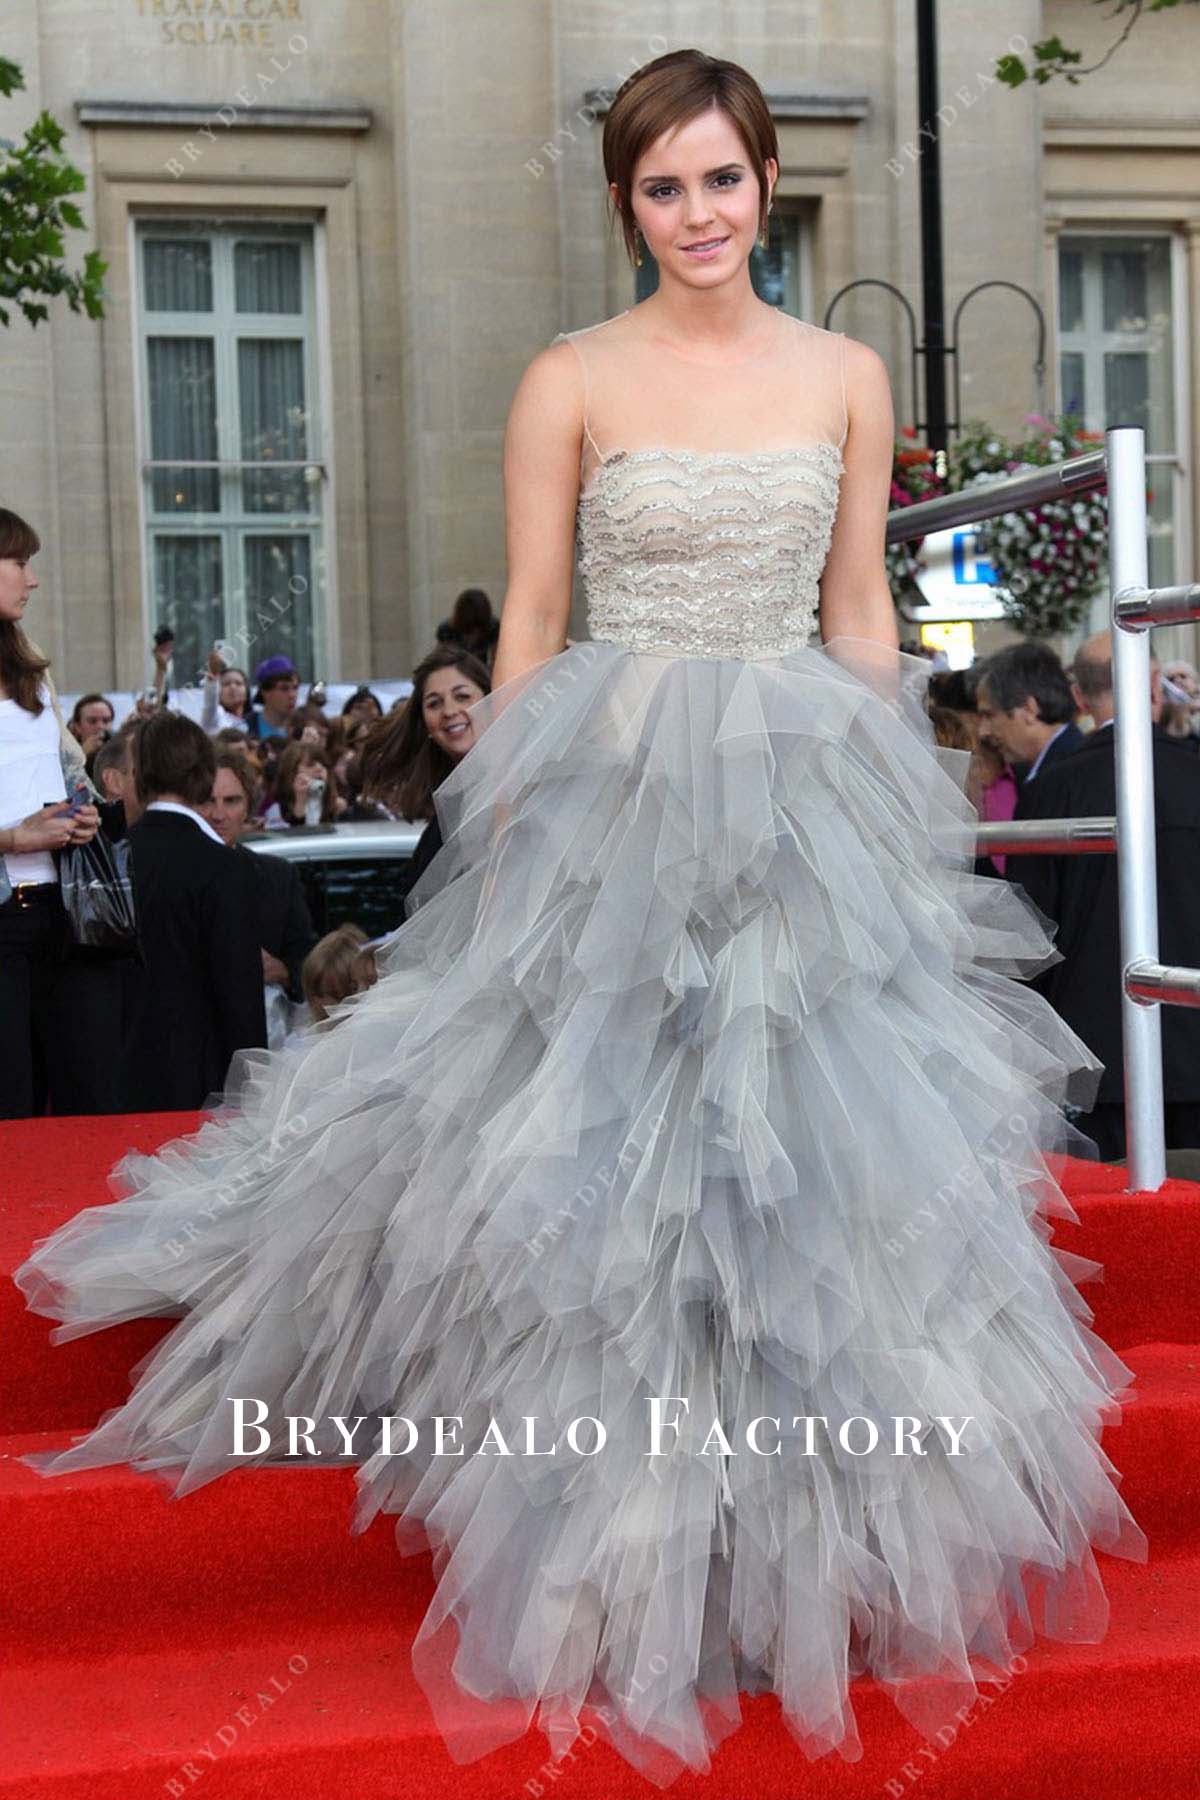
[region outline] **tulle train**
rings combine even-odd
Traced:
[[[926,661],[845,637],[772,660],[654,656],[582,642],[496,690],[472,710],[482,735],[436,796],[445,845],[414,890],[414,914],[382,951],[380,983],[275,1053],[243,1053],[202,1129],[151,1157],[130,1154],[109,1179],[122,1203],[88,1210],[37,1246],[17,1277],[32,1307],[62,1321],[58,1340],[154,1312],[181,1321],[144,1361],[132,1396],[44,1472],[130,1460],[184,1494],[232,1467],[234,1399],[271,1435],[247,1461],[283,1456],[289,1415],[313,1422],[310,1443],[327,1458],[347,1455],[344,1421],[356,1420],[357,1528],[388,1511],[404,1552],[433,1547],[439,1582],[413,1660],[452,1754],[466,1761],[539,1723],[557,1756],[590,1724],[658,1785],[708,1758],[739,1717],[737,1693],[772,1689],[806,1754],[859,1755],[849,1681],[870,1672],[930,1735],[1040,1633],[1096,1642],[1107,1615],[1091,1547],[1141,1559],[1147,1550],[1098,1441],[1132,1376],[1088,1328],[1092,1315],[1072,1283],[1097,1267],[1049,1248],[1049,1217],[1074,1218],[1043,1153],[1095,1154],[1063,1110],[1091,1105],[1101,1065],[1021,978],[1056,960],[1050,923],[1008,882],[975,876],[965,752],[935,750],[920,700]],[[910,1420],[909,1453],[894,1454],[893,1419]],[[958,1456],[939,1419],[968,1420]],[[649,1456],[654,1398],[667,1425]],[[436,1455],[431,1420],[456,1421]]]

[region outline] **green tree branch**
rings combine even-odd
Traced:
[[[64,231],[85,229],[84,217],[70,196],[85,191],[85,178],[63,153],[64,130],[44,109],[18,142],[0,136],[0,325],[11,323],[7,303],[18,306],[32,327],[50,317],[46,301],[64,295],[71,309],[96,320],[103,317],[105,263],[95,250],[86,252],[81,272],[66,268]],[[19,65],[0,57],[0,98],[7,98],[26,85]]]
[[[1112,3],[1112,17],[1125,16],[1125,22],[1120,34],[1099,61],[1086,67],[1079,67],[1082,60],[1081,52],[1067,48],[1057,35],[1032,45],[1032,66],[1017,54],[1007,54],[997,61],[995,73],[1000,81],[1015,89],[1031,78],[1041,86],[1059,76],[1074,86],[1082,78],[1103,68],[1127,40],[1143,13],[1164,11],[1182,4],[1198,4],[1200,0],[1091,0],[1094,5]]]

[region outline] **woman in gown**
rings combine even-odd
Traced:
[[[1147,1552],[1098,1440],[1131,1376],[1094,1333],[1072,1279],[1096,1268],[1050,1250],[1047,1215],[1073,1218],[1044,1153],[1095,1153],[1065,1114],[1090,1104],[1100,1065],[1021,978],[1056,960],[1046,919],[1008,882],[975,875],[966,752],[937,750],[921,701],[929,664],[898,651],[882,552],[894,428],[886,370],[874,351],[760,304],[747,271],[779,165],[762,91],[739,67],[684,50],[645,66],[618,93],[604,128],[604,161],[631,253],[639,227],[662,273],[655,296],[538,354],[517,387],[504,446],[510,570],[494,689],[471,709],[479,739],[436,794],[444,845],[413,891],[413,914],[380,955],[381,980],[276,1052],[244,1052],[200,1131],[113,1171],[118,1203],[87,1210],[36,1246],[17,1276],[30,1305],[62,1321],[59,1340],[142,1314],[179,1317],[121,1404],[45,1472],[129,1461],[184,1495],[231,1467],[286,1456],[286,1419],[303,1414],[315,1450],[356,1460],[357,1527],[388,1511],[403,1552],[433,1547],[438,1589],[413,1645],[414,1664],[452,1754],[465,1761],[539,1724],[559,1757],[589,1724],[657,1784],[697,1768],[739,1720],[738,1693],[772,1689],[806,1754],[861,1755],[848,1683],[866,1672],[930,1735],[1042,1633],[1096,1642],[1107,1618],[1093,1547],[1141,1559]],[[574,535],[591,638],[565,648]],[[235,1401],[252,1430],[231,1464]]]

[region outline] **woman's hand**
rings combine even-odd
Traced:
[[[14,854],[61,850],[71,841],[76,821],[81,815],[70,813],[69,802],[65,801],[51,803],[32,814],[10,829],[11,841],[10,851]],[[98,827],[99,818],[95,808],[86,808],[95,818]]]
[[[95,805],[89,803],[81,807],[73,816],[71,833],[68,841],[72,844],[81,844],[89,842],[96,834],[100,825],[100,815]]]

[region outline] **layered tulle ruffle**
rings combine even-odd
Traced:
[[[310,1439],[329,1458],[347,1450],[334,1418],[357,1418],[358,1525],[392,1512],[403,1551],[434,1545],[439,1585],[413,1657],[451,1751],[465,1760],[540,1723],[558,1753],[591,1724],[657,1783],[707,1758],[738,1717],[737,1692],[772,1688],[807,1754],[858,1752],[848,1678],[872,1672],[919,1728],[933,1732],[1040,1632],[1095,1641],[1106,1619],[1092,1548],[1145,1556],[1098,1439],[1130,1372],[1094,1335],[1073,1281],[1095,1267],[1050,1251],[1048,1217],[1073,1218],[1043,1153],[1092,1151],[1062,1110],[1091,1104],[1101,1066],[1021,977],[1055,960],[1048,923],[1010,883],[973,874],[975,816],[964,794],[966,753],[935,750],[920,699],[928,663],[847,638],[766,661],[654,656],[583,642],[496,690],[473,710],[482,735],[436,796],[445,845],[413,891],[413,916],[382,950],[380,983],[275,1053],[246,1053],[200,1132],[113,1172],[121,1204],[88,1210],[37,1247],[17,1277],[31,1305],[62,1321],[59,1338],[156,1311],[181,1320],[143,1365],[132,1397],[46,1471],[130,1460],[185,1492],[231,1468],[233,1398],[262,1403],[277,1459],[291,1414],[317,1421]],[[386,1455],[378,1436],[381,1415],[418,1423],[417,1448]],[[653,1397],[677,1423],[650,1457]],[[907,1454],[893,1454],[896,1416],[920,1426]],[[956,1456],[938,1418],[971,1419]],[[460,1419],[436,1456],[430,1420]]]

